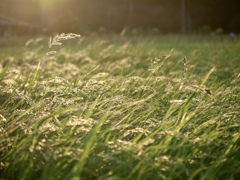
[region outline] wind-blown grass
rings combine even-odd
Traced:
[[[239,64],[240,56],[238,52],[240,45],[238,40],[234,41],[224,39],[206,40],[201,41],[197,38],[165,37],[135,37],[100,36],[96,37],[83,37],[78,40],[73,40],[57,47],[57,53],[51,56],[46,56],[47,48],[44,40],[31,46],[32,42],[19,53],[3,55],[0,67],[0,179],[237,179],[240,175],[240,126],[239,122],[240,108],[240,69]],[[9,48],[6,44],[5,49]]]

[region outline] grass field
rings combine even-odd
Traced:
[[[67,179],[107,179],[112,180],[131,179],[239,179],[240,173],[240,40],[221,37],[209,38],[211,37],[151,36],[122,37],[115,35],[100,35],[96,36],[85,36],[66,41],[60,46],[53,46],[49,50],[47,38],[28,38],[0,39],[0,176],[0,180],[19,179]],[[50,55],[45,55],[54,51],[57,53]]]

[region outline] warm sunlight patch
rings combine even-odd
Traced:
[[[72,7],[70,1],[66,0],[50,0],[52,1],[46,0],[41,0],[40,2],[41,8],[40,6],[42,26],[45,27],[51,28],[52,27],[57,27],[57,23],[58,24],[63,21],[62,18],[63,14],[64,14],[67,12],[71,12]]]

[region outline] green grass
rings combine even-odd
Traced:
[[[0,179],[68,179],[198,179],[237,179],[240,175],[240,126],[239,122],[240,112],[240,39],[193,37],[165,36],[122,37],[116,36],[102,36],[88,36],[64,42],[62,46],[51,47],[58,52],[51,56],[45,56],[48,51],[46,38],[34,40],[26,47],[22,39],[1,40],[0,56],[1,60],[0,69]]]

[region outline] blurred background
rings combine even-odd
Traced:
[[[121,33],[148,33],[163,34],[170,33],[189,34],[194,33],[209,34],[220,33],[236,35],[240,34],[240,0],[0,0],[0,36],[22,35],[26,34],[28,35],[44,33],[65,32],[81,33],[96,32],[107,33],[112,32]]]

